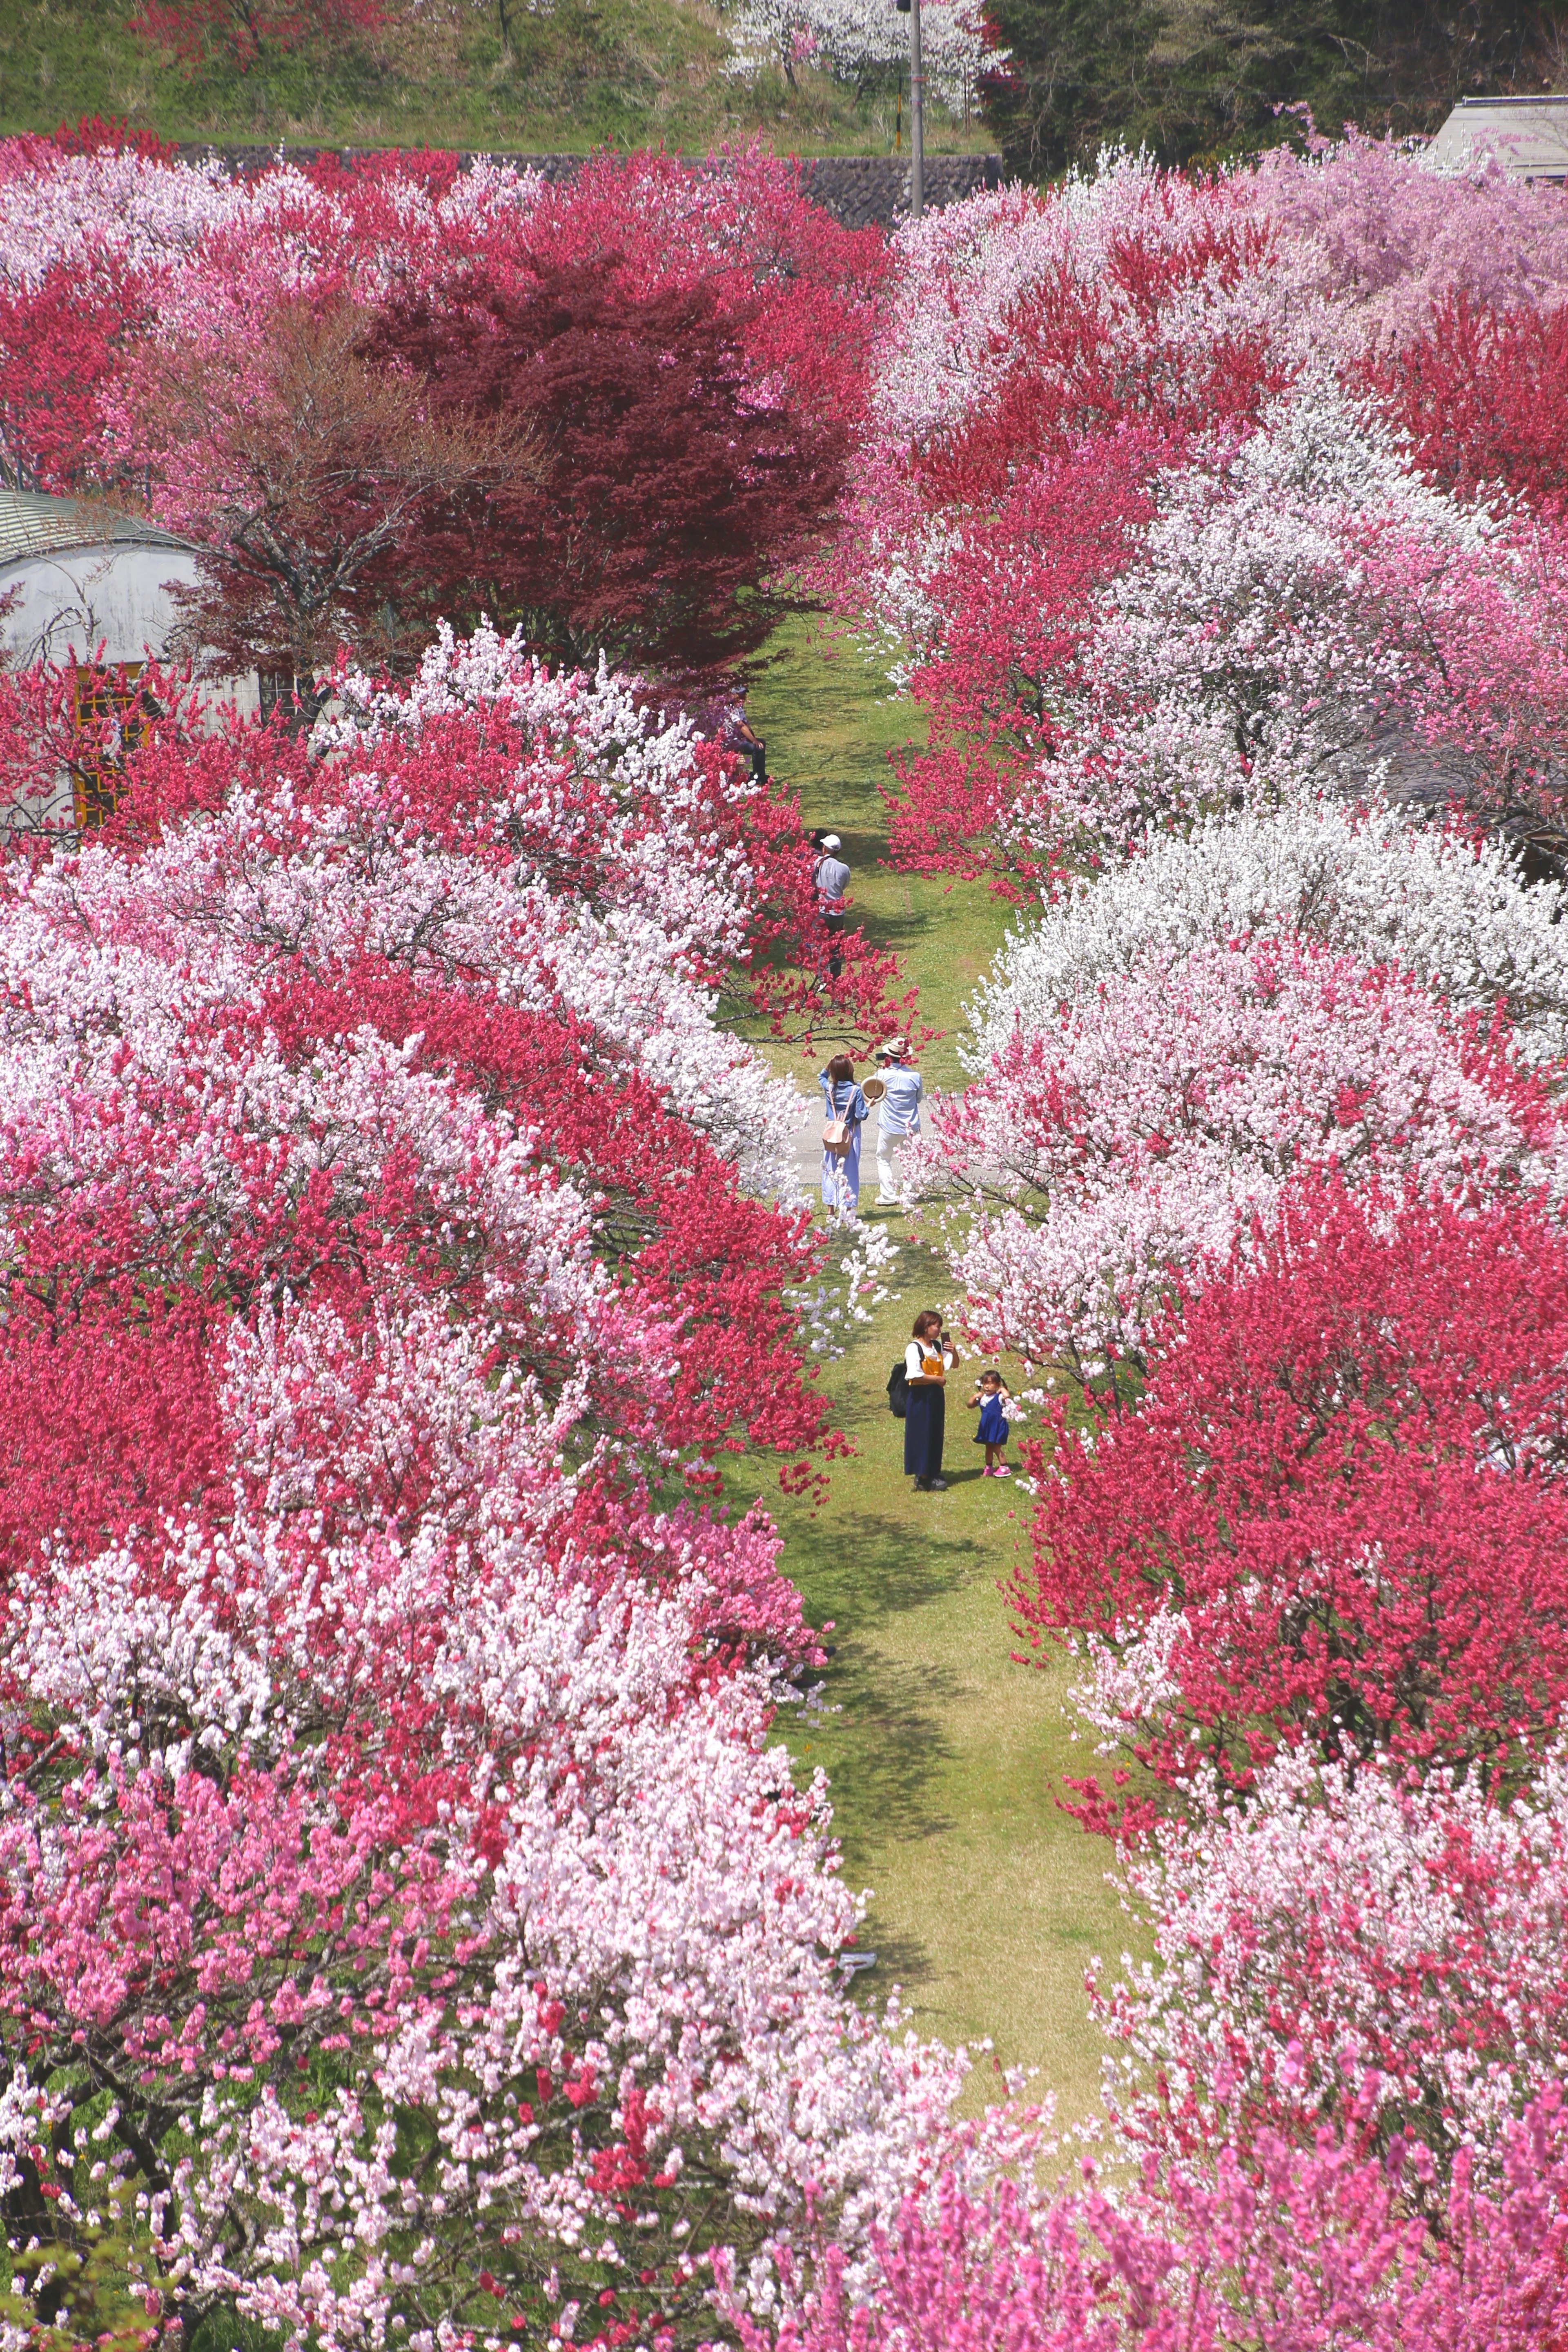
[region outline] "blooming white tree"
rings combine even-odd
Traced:
[[[1019,1031],[1029,1036],[1054,1020],[1061,1009],[1152,951],[1179,956],[1198,943],[1301,936],[1370,963],[1386,961],[1464,1009],[1505,1005],[1528,1061],[1553,1061],[1568,1050],[1568,931],[1558,886],[1526,886],[1508,848],[1384,810],[1361,811],[1337,800],[1306,796],[1272,808],[1210,817],[1184,831],[1147,835],[1131,857],[1097,877],[1075,880],[1036,919],[1016,929],[971,1004],[967,1061],[977,1071]]]
[[[891,0],[737,0],[725,19],[736,53],[730,70],[749,78],[765,64],[780,65],[790,76],[797,64],[817,65],[840,79],[855,79],[878,68],[907,63],[910,49],[909,16],[899,12]],[[967,113],[975,98],[978,77],[987,60],[1006,55],[990,47],[981,0],[921,0],[922,62],[928,84],[952,113]]]

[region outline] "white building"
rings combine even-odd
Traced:
[[[1536,97],[1461,99],[1427,148],[1427,160],[1443,169],[1463,171],[1491,158],[1500,164],[1510,178],[1562,183],[1568,179],[1568,94]]]
[[[198,558],[195,548],[142,518],[87,500],[0,489],[0,662],[17,668],[42,661],[75,675],[79,691],[98,712],[122,711],[133,725],[136,683],[148,658],[164,658],[181,611],[173,591],[195,585]],[[111,786],[102,775],[61,774],[58,791],[46,805],[28,809],[28,821],[66,826],[91,824]],[[258,681],[250,678],[216,682],[213,694],[254,709]]]

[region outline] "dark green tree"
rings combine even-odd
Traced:
[[[1305,103],[1321,131],[1337,135],[1349,121],[1373,131],[1430,131],[1461,95],[1528,90],[1560,85],[1568,58],[1568,0],[991,0],[989,14],[997,39],[1012,53],[1009,68],[989,79],[982,103],[1011,170],[1034,180],[1050,176],[1116,139],[1145,144],[1166,163],[1224,160],[1299,132],[1300,119],[1278,110]]]

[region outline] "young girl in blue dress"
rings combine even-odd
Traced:
[[[975,1393],[967,1401],[971,1409],[980,1406],[980,1418],[974,1443],[985,1447],[984,1476],[1010,1477],[1010,1466],[999,1458],[1007,1443],[1008,1427],[1003,1401],[1009,1393],[998,1370],[989,1369],[979,1376]]]

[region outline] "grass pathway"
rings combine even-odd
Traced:
[[[1065,1660],[1039,1674],[1012,1664],[1006,1611],[997,1588],[1026,1538],[1027,1502],[1005,1483],[982,1480],[963,1387],[949,1398],[946,1495],[914,1495],[901,1471],[902,1426],[888,1413],[884,1384],[917,1308],[952,1297],[952,1280],[897,1217],[899,1299],[884,1307],[824,1380],[857,1454],[833,1469],[830,1497],[818,1512],[780,1496],[774,1465],[748,1456],[727,1481],[737,1504],[760,1495],[785,1533],[785,1561],[814,1622],[835,1621],[823,1717],[782,1727],[803,1764],[828,1770],[849,1885],[876,1889],[864,1942],[879,1961],[858,1985],[873,2000],[900,1983],[922,2026],[951,2043],[989,2036],[1002,2063],[1034,2066],[1068,2118],[1094,2104],[1101,2045],[1088,2021],[1081,1976],[1089,1953],[1120,1954],[1127,1928],[1103,1874],[1107,1855],[1057,1809],[1051,1784],[1085,1762],[1064,1715]],[[911,732],[913,707],[889,698],[851,646],[833,647],[803,623],[783,639],[783,657],[748,704],[777,772],[800,791],[806,822],[837,829],[852,868],[856,919],[903,957],[928,1020],[948,1031],[1004,935],[1005,912],[984,889],[879,871],[886,837],[878,788],[887,747]],[[921,1057],[929,1084],[961,1080],[952,1035]],[[776,1050],[775,1060],[812,1082],[816,1067]]]

